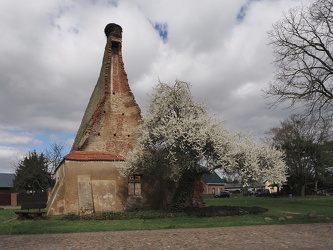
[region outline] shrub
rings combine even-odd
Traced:
[[[75,220],[80,220],[81,216],[74,214],[66,214],[68,215],[64,215],[61,219],[62,220],[74,221]]]
[[[193,217],[215,217],[230,216],[234,216],[252,214],[256,214],[263,213],[268,211],[268,209],[259,207],[251,207],[229,206],[208,206],[210,207],[194,208],[186,208],[184,211],[188,216]]]
[[[143,210],[145,211],[125,212],[106,212],[98,213],[91,215],[85,215],[81,217],[82,219],[87,220],[121,220],[140,219],[148,219],[167,218],[178,217],[182,216],[186,216],[186,214],[182,213],[168,211],[152,210]]]
[[[268,209],[259,207],[251,207],[229,206],[208,206],[210,207],[194,208],[185,208],[181,211],[173,211],[149,210],[130,212],[106,212],[98,213],[90,215],[86,215],[80,216],[72,214],[65,215],[62,219],[67,220],[77,220],[81,218],[83,220],[122,220],[141,219],[145,220],[150,219],[173,218],[178,217],[211,217],[232,216],[263,213],[268,211]]]

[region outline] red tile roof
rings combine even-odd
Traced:
[[[119,154],[115,153],[100,151],[75,151],[71,152],[67,155],[65,157],[66,160],[83,161],[123,161],[125,160],[123,156]]]

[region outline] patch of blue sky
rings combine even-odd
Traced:
[[[90,3],[95,4],[100,4],[98,3],[103,4],[110,5],[116,7],[118,6],[118,0],[89,0]]]
[[[238,13],[236,18],[237,20],[237,21],[241,22],[245,19],[247,12],[248,9],[252,2],[261,1],[265,1],[263,0],[247,0],[247,2],[242,6],[241,7]]]
[[[168,27],[167,23],[156,23],[152,26],[154,26],[154,29],[158,31],[159,35],[165,43],[166,41],[167,43],[168,35]]]
[[[0,149],[5,157],[9,157],[11,158],[7,163],[7,159],[3,163],[12,165],[12,167],[6,168],[5,172],[15,172],[15,166],[23,159],[22,157],[27,155],[29,151],[30,153],[35,151],[39,154],[43,153],[44,155],[48,151],[52,151],[50,144],[54,144],[55,143],[60,144],[64,144],[64,147],[62,153],[63,156],[67,155],[70,151],[75,135],[74,133],[51,133],[39,131],[34,131],[33,134],[28,133],[27,136],[25,131],[11,131],[13,138],[13,142],[8,141],[8,139],[4,140],[2,144],[0,145]],[[18,136],[14,136],[17,132]],[[24,137],[20,139],[23,135]]]
[[[56,143],[59,144],[65,144],[65,146],[63,152],[65,156],[70,150],[72,145],[69,145],[68,142],[74,140],[75,134],[71,133],[55,133],[57,134],[51,133],[40,133],[34,138],[37,140],[42,142],[40,144],[28,145],[29,151],[35,151],[39,153],[44,153],[48,150],[50,150],[50,144]]]
[[[242,22],[244,19],[246,15],[246,12],[248,8],[248,7],[247,3],[246,5],[243,5],[237,15],[237,21]]]
[[[118,0],[107,0],[107,4],[112,6],[117,7],[118,5]]]
[[[65,144],[64,152],[62,153],[67,154],[70,150],[72,146],[73,145],[69,145],[69,142],[73,141],[75,136],[75,134],[71,133],[43,133],[36,136],[36,139],[43,142],[39,145],[31,145],[31,147],[36,146],[38,147],[34,149],[41,154],[47,150],[50,150],[50,144],[55,143],[61,144]]]
[[[79,33],[79,29],[75,27],[70,27],[69,30],[70,33],[78,34]]]

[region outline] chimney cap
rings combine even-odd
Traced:
[[[114,23],[111,23],[107,24],[104,30],[106,36],[109,37],[110,35],[114,36],[118,38],[122,38],[122,29],[120,25]]]

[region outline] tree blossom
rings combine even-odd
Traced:
[[[147,112],[139,129],[141,136],[134,151],[127,156],[127,163],[131,170],[136,172],[140,171],[148,173],[157,169],[163,173],[162,177],[173,181],[177,187],[184,176],[190,175],[194,176],[220,169],[228,173],[237,172],[241,177],[244,184],[263,176],[274,182],[282,182],[285,178],[285,168],[282,152],[265,145],[258,145],[249,137],[232,132],[224,127],[211,116],[204,105],[195,102],[191,95],[189,86],[186,82],[176,81],[173,87],[162,82],[155,88],[155,92],[150,98]]]

